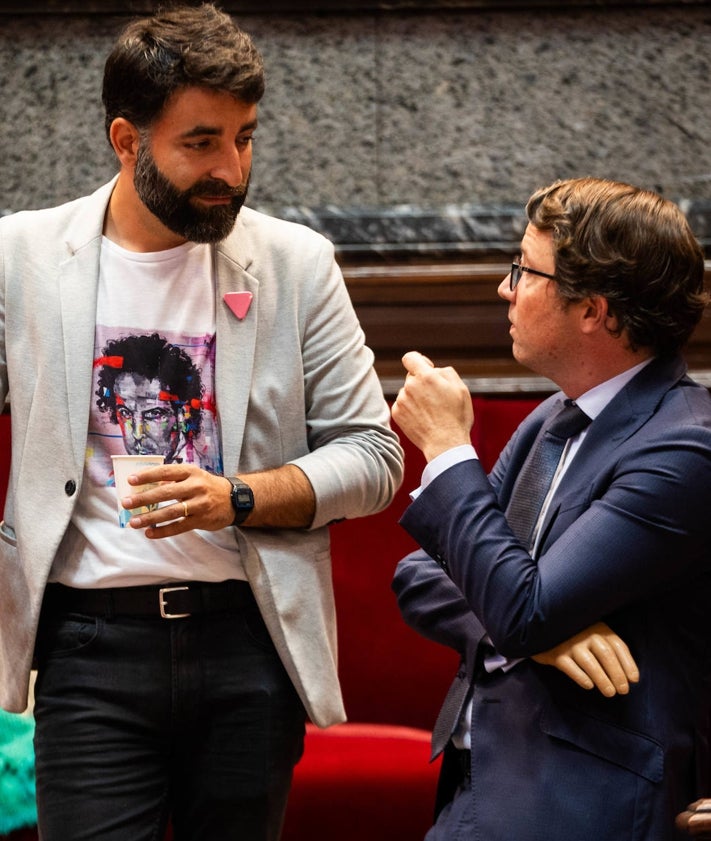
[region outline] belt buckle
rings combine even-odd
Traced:
[[[166,612],[167,603],[165,599],[165,595],[172,592],[184,590],[188,590],[189,586],[177,586],[175,587],[164,587],[159,590],[159,604],[160,614],[162,618],[167,619],[187,618],[192,615],[189,613],[183,613],[177,614]]]

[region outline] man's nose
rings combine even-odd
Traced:
[[[497,290],[498,295],[505,300],[510,302],[513,298],[515,294],[515,290],[512,291],[510,287],[510,272],[500,283]]]
[[[223,153],[217,165],[211,170],[210,174],[213,179],[220,180],[227,184],[232,188],[240,186],[244,183],[244,174],[245,168],[238,149],[233,149]]]

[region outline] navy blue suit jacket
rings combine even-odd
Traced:
[[[673,817],[691,801],[707,792],[711,657],[711,401],[708,391],[686,378],[684,362],[655,360],[634,377],[595,420],[557,490],[544,523],[540,554],[536,561],[513,536],[503,515],[517,474],[534,441],[557,408],[561,395],[550,397],[520,425],[487,478],[478,460],[465,462],[442,473],[408,508],[400,522],[423,548],[399,562],[393,585],[405,620],[425,636],[459,650],[473,685],[472,742],[472,788],[476,820],[467,839],[478,841],[664,841],[675,838]],[[584,691],[557,670],[527,659],[561,642],[598,620],[604,620],[628,643],[642,676],[629,695],[606,699],[596,690]],[[525,659],[507,673],[475,674],[476,650],[485,632],[502,655]]]

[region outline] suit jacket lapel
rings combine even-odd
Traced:
[[[113,181],[95,192],[87,201],[81,211],[68,227],[66,241],[69,256],[59,267],[59,287],[61,315],[61,335],[67,398],[68,424],[75,463],[83,466],[86,449],[86,439],[91,401],[97,295],[102,232],[106,208],[114,185]]]
[[[587,477],[596,475],[596,462],[601,451],[614,449],[619,446],[638,430],[655,412],[665,393],[677,383],[686,372],[686,365],[680,357],[670,360],[654,360],[635,376],[613,399],[591,425],[570,469],[563,478],[559,490],[565,490],[569,476],[571,482],[580,476]]]
[[[252,262],[249,239],[242,217],[239,216],[233,234],[215,248],[216,296],[216,326],[217,332],[215,385],[225,473],[233,475],[238,471],[252,381],[257,334],[257,321],[259,305],[259,281],[249,273],[248,268]],[[248,292],[252,294],[252,300],[244,319],[239,319],[224,301],[224,294],[230,292]]]
[[[572,463],[559,484],[542,526],[541,548],[558,513],[562,500],[572,492],[576,497],[580,496],[580,485],[587,485],[599,473],[601,452],[610,452],[618,447],[632,435],[653,415],[665,393],[677,383],[686,373],[686,365],[679,357],[669,360],[655,359],[634,377],[610,402],[590,427]]]

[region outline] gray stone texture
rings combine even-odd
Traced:
[[[711,6],[682,5],[599,8],[514,9],[409,13],[372,12],[362,15],[250,15],[237,17],[264,53],[268,85],[256,137],[251,204],[279,214],[308,219],[342,241],[508,241],[512,223],[495,221],[518,212],[532,190],[557,178],[588,174],[620,179],[655,188],[684,205],[702,237],[706,234],[711,196]],[[115,162],[104,135],[100,96],[102,66],[114,36],[126,21],[121,15],[0,15],[0,211],[52,205],[91,191],[115,172]]]

